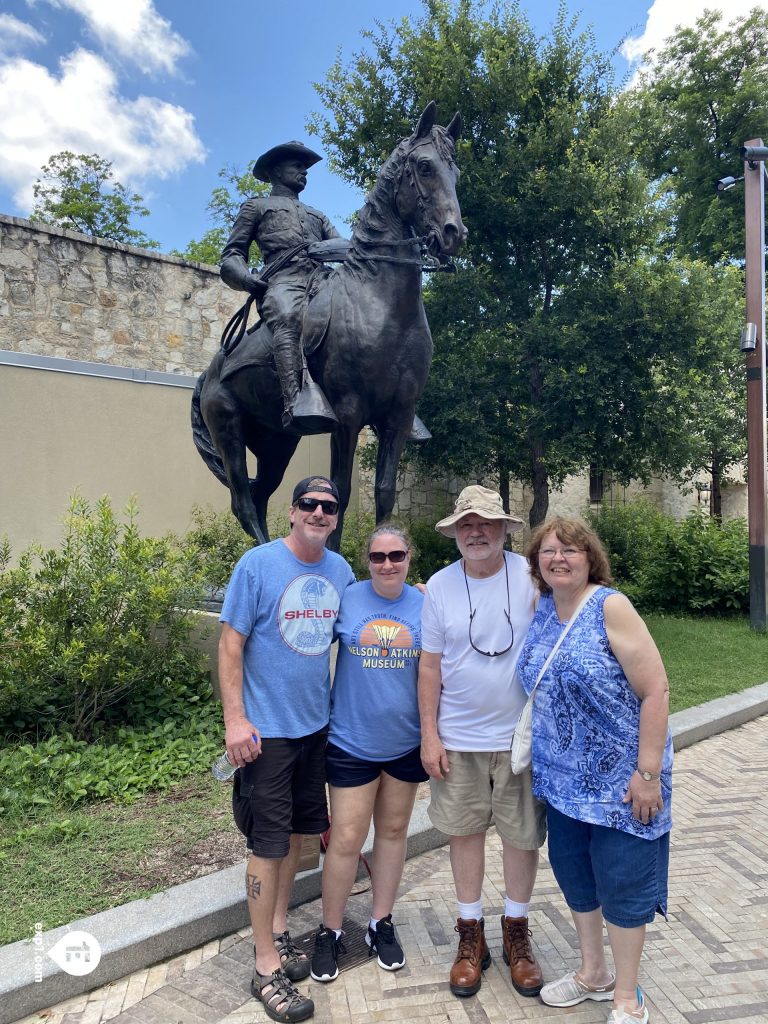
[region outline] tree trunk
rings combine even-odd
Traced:
[[[549,494],[547,473],[543,466],[543,444],[537,439],[533,442],[531,462],[532,468],[533,502],[529,514],[529,525],[534,528],[546,519],[548,508]]]
[[[502,499],[503,507],[506,512],[510,512],[510,506],[509,502],[510,496],[510,475],[507,461],[504,457],[500,455],[497,461],[498,465],[499,487],[499,493]]]
[[[536,432],[532,438],[531,445],[531,477],[533,493],[533,501],[529,514],[529,525],[533,528],[543,522],[546,517],[548,509],[548,476],[543,463],[545,448],[544,439]],[[531,408],[535,409],[539,406],[542,390],[542,375],[534,357],[529,370],[529,391],[531,402]]]
[[[722,465],[719,453],[715,448],[712,453],[711,478],[710,507],[710,515],[714,518],[722,521],[722,498],[721,487]]]

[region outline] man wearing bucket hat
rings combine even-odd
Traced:
[[[450,974],[450,990],[459,997],[476,994],[491,959],[486,940],[481,891],[485,865],[485,834],[494,823],[502,842],[506,902],[501,921],[504,961],[509,964],[513,987],[524,996],[536,996],[544,981],[531,946],[527,912],[538,866],[538,851],[545,838],[543,807],[532,796],[530,770],[519,776],[511,772],[509,744],[526,698],[514,670],[533,614],[535,593],[524,557],[504,550],[505,536],[521,528],[523,522],[505,511],[499,493],[475,484],[462,490],[452,514],[436,524],[436,530],[455,540],[462,558],[435,574],[428,582],[422,617],[422,652],[419,675],[419,699],[422,735],[422,762],[431,779],[430,819],[436,828],[450,836],[450,856],[458,907],[458,952]]]
[[[271,329],[274,340],[274,355],[283,401],[283,428],[293,426],[295,409],[302,383],[301,322],[303,302],[309,277],[316,264],[308,257],[306,247],[311,243],[340,237],[328,218],[319,211],[299,201],[298,196],[305,189],[308,169],[323,158],[297,140],[271,147],[259,157],[253,168],[253,177],[272,184],[271,195],[249,198],[241,207],[222,255],[221,278],[232,288],[249,292],[259,300],[261,317]],[[255,240],[263,256],[266,281],[261,274],[251,272],[248,267],[249,249]],[[279,266],[287,254],[289,259]]]

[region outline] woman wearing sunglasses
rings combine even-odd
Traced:
[[[365,941],[383,969],[395,971],[406,962],[391,919],[406,854],[407,829],[419,783],[428,779],[421,765],[417,681],[421,639],[422,593],[405,583],[411,561],[411,544],[405,532],[390,524],[375,529],[367,546],[370,580],[355,584],[345,590],[335,628],[339,649],[334,681],[326,763],[332,826],[324,863],[322,888],[323,920],[316,938],[310,973],[316,981],[330,982],[338,976],[337,957],[342,948],[342,921],[346,902],[356,876],[359,855],[373,818],[375,833],[372,863],[372,913]]]

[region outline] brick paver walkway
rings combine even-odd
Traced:
[[[670,884],[670,922],[659,919],[649,927],[642,976],[653,1024],[704,1024],[721,1021],[760,1024],[768,1020],[768,716],[681,752],[676,759],[673,847]],[[529,1020],[541,1024],[597,1024],[606,1020],[609,1004],[586,1003],[564,1011],[516,995],[501,957],[500,912],[503,902],[500,843],[494,832],[489,838],[484,893],[487,922],[486,932],[493,959],[478,996],[461,1000],[450,995],[446,982],[455,949],[453,888],[446,847],[408,861],[395,917],[409,964],[397,973],[382,972],[373,961],[343,973],[333,984],[302,983],[316,1002],[316,1024],[368,1024],[374,1022],[438,1024],[498,1024]],[[244,1024],[267,1021],[265,1010],[249,996],[251,951],[246,930],[24,1019],[23,1024],[97,1024],[109,1020],[119,1024]],[[530,913],[534,938],[546,978],[553,979],[576,965],[575,936],[567,910],[544,857]],[[296,935],[316,926],[320,916],[318,901],[292,911],[291,930]],[[367,919],[367,895],[350,900],[349,916],[362,922]]]

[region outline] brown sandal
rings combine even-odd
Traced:
[[[312,1000],[301,995],[281,968],[268,975],[261,975],[255,968],[251,986],[252,996],[262,1003],[268,1016],[281,1024],[294,1024],[311,1017],[314,1012],[314,1004]]]
[[[273,938],[281,963],[281,969],[292,982],[300,981],[308,977],[310,973],[310,962],[308,957],[293,941],[288,930],[280,934],[273,934]]]

